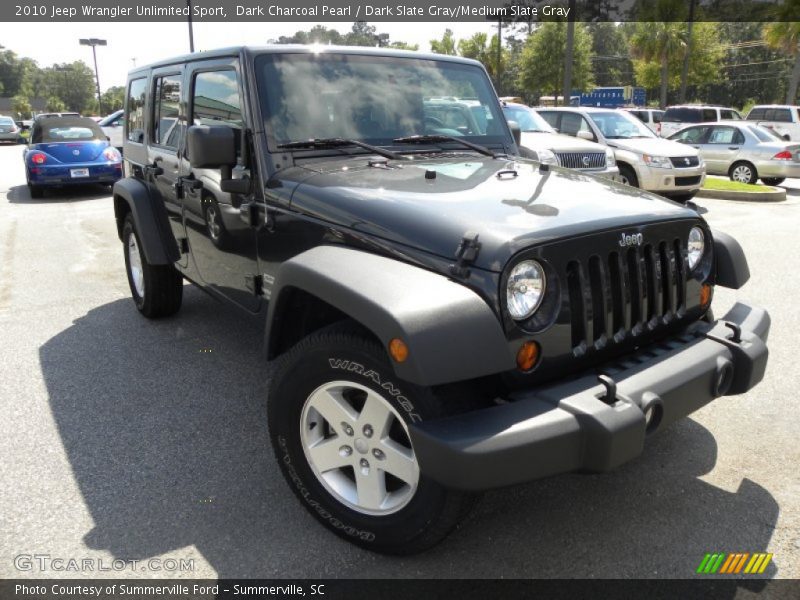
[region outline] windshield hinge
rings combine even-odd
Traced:
[[[455,264],[450,265],[450,271],[452,275],[459,277],[466,278],[469,274],[468,265],[472,264],[477,259],[481,246],[480,242],[478,241],[479,235],[471,231],[467,231],[463,236],[461,242],[456,251],[456,260]]]
[[[263,276],[258,274],[249,274],[245,276],[245,284],[247,289],[252,292],[254,296],[259,296],[263,295]]]

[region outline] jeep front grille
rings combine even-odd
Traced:
[[[560,165],[567,168],[574,169],[604,169],[606,166],[606,156],[605,152],[595,152],[591,153],[577,152],[557,152],[556,155]]]
[[[571,327],[571,342],[574,356],[581,356],[591,348],[600,350],[610,344],[621,343],[629,337],[656,330],[684,313],[686,300],[686,259],[680,241],[676,239],[613,251],[605,257],[594,255],[586,261],[571,260],[567,266],[567,288]]]

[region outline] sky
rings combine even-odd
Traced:
[[[107,40],[108,46],[96,48],[100,83],[102,91],[112,86],[125,85],[127,71],[135,65],[139,66],[189,52],[188,27],[185,22],[109,23],[78,22],[58,23],[23,23],[13,27],[6,27],[0,34],[0,45],[15,52],[19,56],[27,56],[37,61],[41,68],[54,64],[82,60],[93,67],[91,47],[79,45],[78,39],[95,37]],[[257,22],[253,23],[194,23],[195,50],[205,50],[243,44],[261,45],[282,35],[292,35],[295,31],[311,29],[316,23],[280,23]],[[420,23],[376,22],[377,32],[390,34],[390,41],[402,41],[419,44],[420,50],[429,51],[429,40],[441,38],[446,28],[453,29],[456,39],[467,38],[478,32],[493,33],[492,24],[485,22]],[[324,26],[346,33],[352,28],[352,22],[323,22]]]

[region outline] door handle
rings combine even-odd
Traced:
[[[729,146],[728,149],[731,150],[736,150],[740,149],[739,147],[735,146]]]
[[[158,164],[163,161],[163,157],[156,157],[151,165],[147,165],[143,167],[145,177],[155,177],[163,174],[163,168]]]

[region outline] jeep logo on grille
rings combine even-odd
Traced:
[[[643,234],[640,233],[631,235],[626,235],[625,233],[621,233],[621,237],[618,242],[620,247],[637,246],[642,245],[643,241]]]

